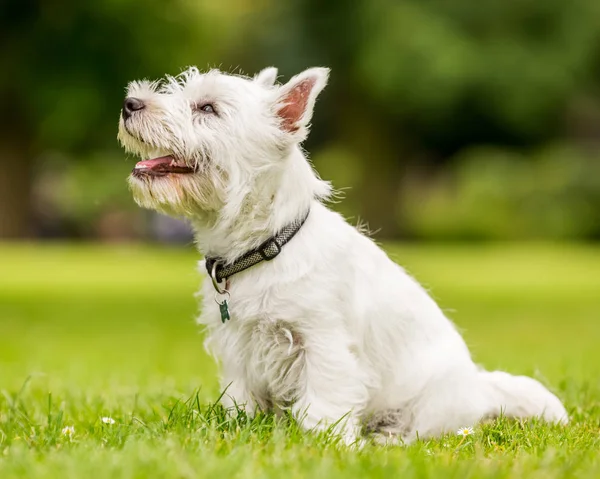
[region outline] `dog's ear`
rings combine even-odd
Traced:
[[[280,87],[277,103],[277,115],[281,121],[281,128],[290,133],[302,132],[307,127],[311,120],[315,102],[318,95],[326,85],[329,75],[329,69],[318,67],[308,69],[292,78],[288,83]]]
[[[276,80],[278,73],[277,68],[273,67],[269,67],[262,70],[254,76],[254,81],[262,86],[269,87],[273,86]]]

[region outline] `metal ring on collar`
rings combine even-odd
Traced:
[[[211,272],[211,277],[213,286],[217,292],[217,293],[221,294],[225,294],[228,293],[227,289],[220,286],[217,280],[216,275],[217,262],[215,262],[212,267]]]
[[[214,299],[216,303],[220,306],[229,301],[231,296],[229,292],[230,291],[224,290],[224,292],[223,293],[217,292],[215,292]]]

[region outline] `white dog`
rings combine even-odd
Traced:
[[[251,415],[258,408],[277,411],[288,408],[306,429],[330,427],[348,443],[355,442],[363,430],[406,441],[433,436],[501,414],[512,417],[539,417],[549,421],[567,423],[567,414],[559,399],[533,378],[486,371],[475,365],[461,336],[426,291],[372,241],[323,204],[331,192],[330,185],[316,175],[299,145],[306,137],[317,96],[327,83],[329,69],[311,67],[283,85],[276,84],[277,69],[269,68],[250,78],[191,68],[179,76],[159,82],[134,82],[129,85],[119,127],[119,138],[126,149],[144,159],[136,164],[129,181],[137,204],[171,215],[187,217],[193,226],[199,250],[205,254],[210,280],[204,282],[201,322],[207,329],[207,346],[221,360],[225,405],[243,408]]]

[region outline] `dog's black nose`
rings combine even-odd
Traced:
[[[124,102],[122,111],[122,115],[124,119],[128,119],[134,111],[142,110],[145,106],[143,101],[137,98],[131,97],[127,97]]]

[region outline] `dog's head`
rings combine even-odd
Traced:
[[[129,84],[120,119],[118,138],[126,150],[140,157],[128,179],[135,199],[142,206],[173,215],[195,217],[219,212],[228,202],[235,202],[242,208],[243,197],[261,195],[261,178],[277,182],[289,165],[284,164],[306,137],[316,97],[326,84],[329,70],[325,68],[311,68],[294,77],[285,85],[276,84],[277,69],[267,68],[252,78],[226,74],[217,70],[201,73],[194,67],[175,77],[169,77],[159,82],[137,81]],[[327,194],[327,187],[315,183],[315,195]],[[263,193],[273,196],[272,190]]]

